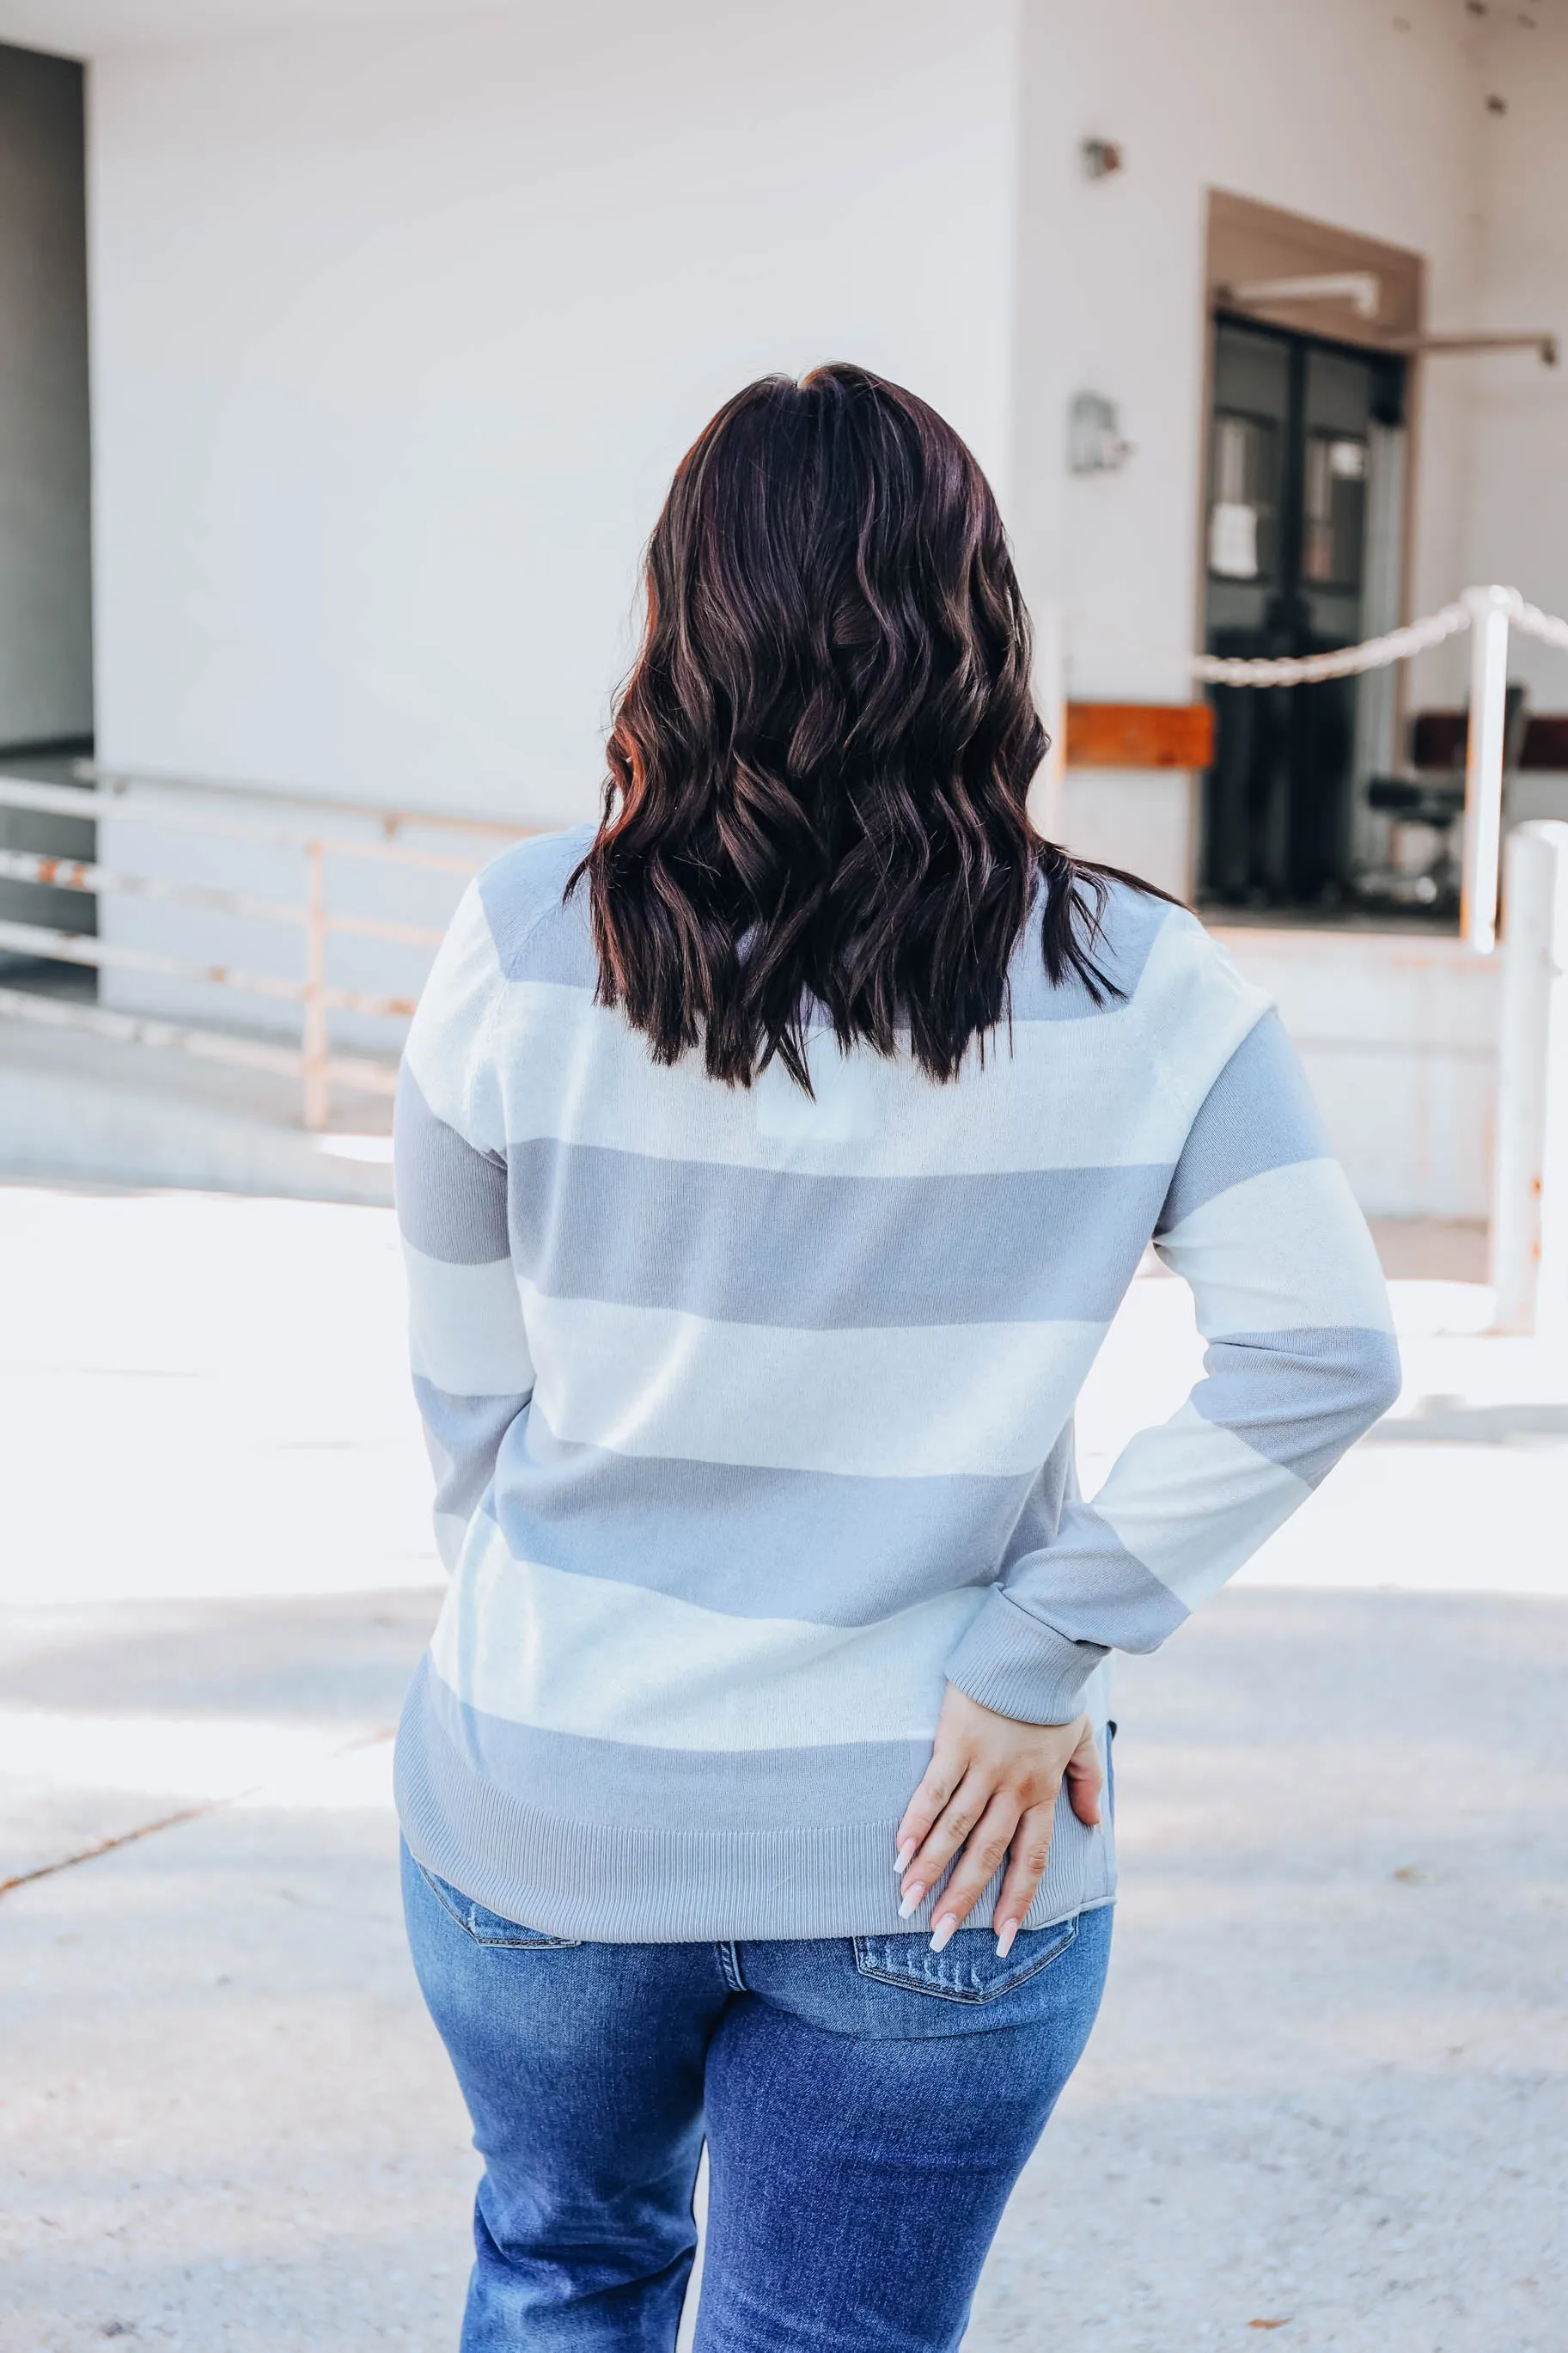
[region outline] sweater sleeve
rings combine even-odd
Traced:
[[[1155,1648],[1278,1528],[1399,1392],[1399,1368],[1385,1285],[1368,1229],[1329,1146],[1296,1055],[1271,1011],[1256,1023],[1222,1069],[1193,1121],[1157,1224],[1153,1244],[1162,1260],[1190,1284],[1205,1347],[1205,1376],[1171,1421],[1131,1438],[1093,1502],[1069,1502],[1053,1542],[1017,1559],[992,1592],[949,1662],[949,1678],[984,1704],[1024,1721],[1065,1722],[1077,1713],[1083,1685],[1111,1647],[1142,1652]]]
[[[469,888],[438,953],[412,1026],[400,1074],[393,1129],[395,1199],[408,1286],[413,1381],[437,1482],[434,1511],[437,1546],[447,1569],[454,1567],[468,1525],[491,1481],[501,1440],[532,1393],[533,1370],[510,1250],[505,1134],[489,1030],[502,981],[478,888]]]

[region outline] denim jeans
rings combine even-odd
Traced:
[[[476,2202],[474,2265],[461,2340],[464,2353],[672,2353],[696,2242],[691,2200],[703,2138],[710,2158],[707,2239],[695,2347],[707,2353],[944,2353],[961,2341],[976,2281],[1011,2189],[1085,2045],[1098,2010],[1110,1953],[1110,1906],[1020,1936],[1004,1961],[990,1930],[960,1931],[939,1956],[926,1934],[689,1944],[574,1943],[505,1921],[425,1870],[404,1850],[405,1900],[413,1955],[426,2001],[457,2071],[486,2168]]]

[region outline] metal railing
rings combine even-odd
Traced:
[[[300,1006],[300,1047],[68,1000],[16,987],[0,987],[0,1015],[185,1052],[193,1057],[297,1078],[301,1082],[304,1125],[317,1131],[328,1125],[333,1088],[386,1096],[395,1089],[395,1065],[388,1060],[333,1052],[330,1019],[334,1010],[405,1020],[413,1014],[416,995],[352,988],[328,979],[329,948],[335,934],[433,950],[442,938],[441,927],[335,910],[328,902],[328,860],[362,860],[469,879],[483,860],[412,846],[397,837],[414,829],[486,836],[496,841],[520,838],[528,828],[482,818],[87,769],[89,783],[77,787],[0,775],[0,807],[89,822],[112,820],[299,855],[302,868],[299,899],[275,898],[47,853],[0,849],[0,878],[101,898],[117,896],[285,925],[303,931],[303,971],[299,978],[182,955],[57,926],[0,919],[0,949],[16,955],[209,986]],[[191,806],[180,797],[194,793],[309,809],[311,824],[266,822]],[[379,827],[381,838],[358,838],[331,825],[340,816]]]

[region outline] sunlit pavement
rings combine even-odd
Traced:
[[[406,1380],[395,1229],[388,1210],[174,1192],[119,1196],[0,1186],[0,1423],[5,1440],[5,1529],[0,1602],[19,1609],[127,1600],[341,1593],[434,1586],[439,1577],[426,1521],[428,1482]],[[1430,1278],[1394,1282],[1407,1380],[1399,1407],[1243,1573],[1241,1583],[1293,1587],[1568,1595],[1568,1349],[1485,1335],[1490,1299],[1479,1283]],[[1155,1271],[1136,1282],[1090,1378],[1078,1421],[1083,1478],[1091,1492],[1126,1434],[1175,1409],[1201,1366],[1185,1286]]]
[[[454,2343],[475,2160],[398,1939],[387,1733],[437,1600],[422,1451],[406,1397],[395,1240],[385,1211],[176,1194],[124,1197],[0,1187],[0,1405],[5,1491],[0,1566],[0,1945],[6,2059],[0,2124],[0,2348],[45,2353],[126,2335],[163,2345],[355,2348],[392,2336],[435,2349]],[[1568,2276],[1562,2250],[1568,2119],[1568,1364],[1535,1343],[1485,1337],[1486,1293],[1447,1274],[1444,1254],[1395,1286],[1408,1376],[1401,1405],[1228,1592],[1159,1658],[1124,1670],[1117,1767],[1125,1888],[1103,2025],[1014,2202],[979,2298],[970,2347],[1179,2348],[1270,2342],[1422,2353],[1559,2353],[1568,2339]],[[1176,1405],[1198,1360],[1184,1288],[1156,1274],[1137,1282],[1085,1397],[1079,1442],[1090,1489],[1127,1430]]]

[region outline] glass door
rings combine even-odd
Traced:
[[[1402,473],[1402,422],[1405,362],[1224,318],[1215,326],[1206,519],[1206,649],[1221,656],[1296,656],[1339,648],[1393,623],[1394,613],[1379,609],[1397,572],[1380,544],[1392,527],[1386,494],[1391,458]],[[1203,893],[1224,905],[1332,910],[1350,895],[1362,829],[1355,819],[1360,771],[1378,757],[1366,722],[1385,706],[1371,702],[1358,727],[1358,681],[1345,681],[1289,690],[1215,689],[1215,759],[1205,784]]]

